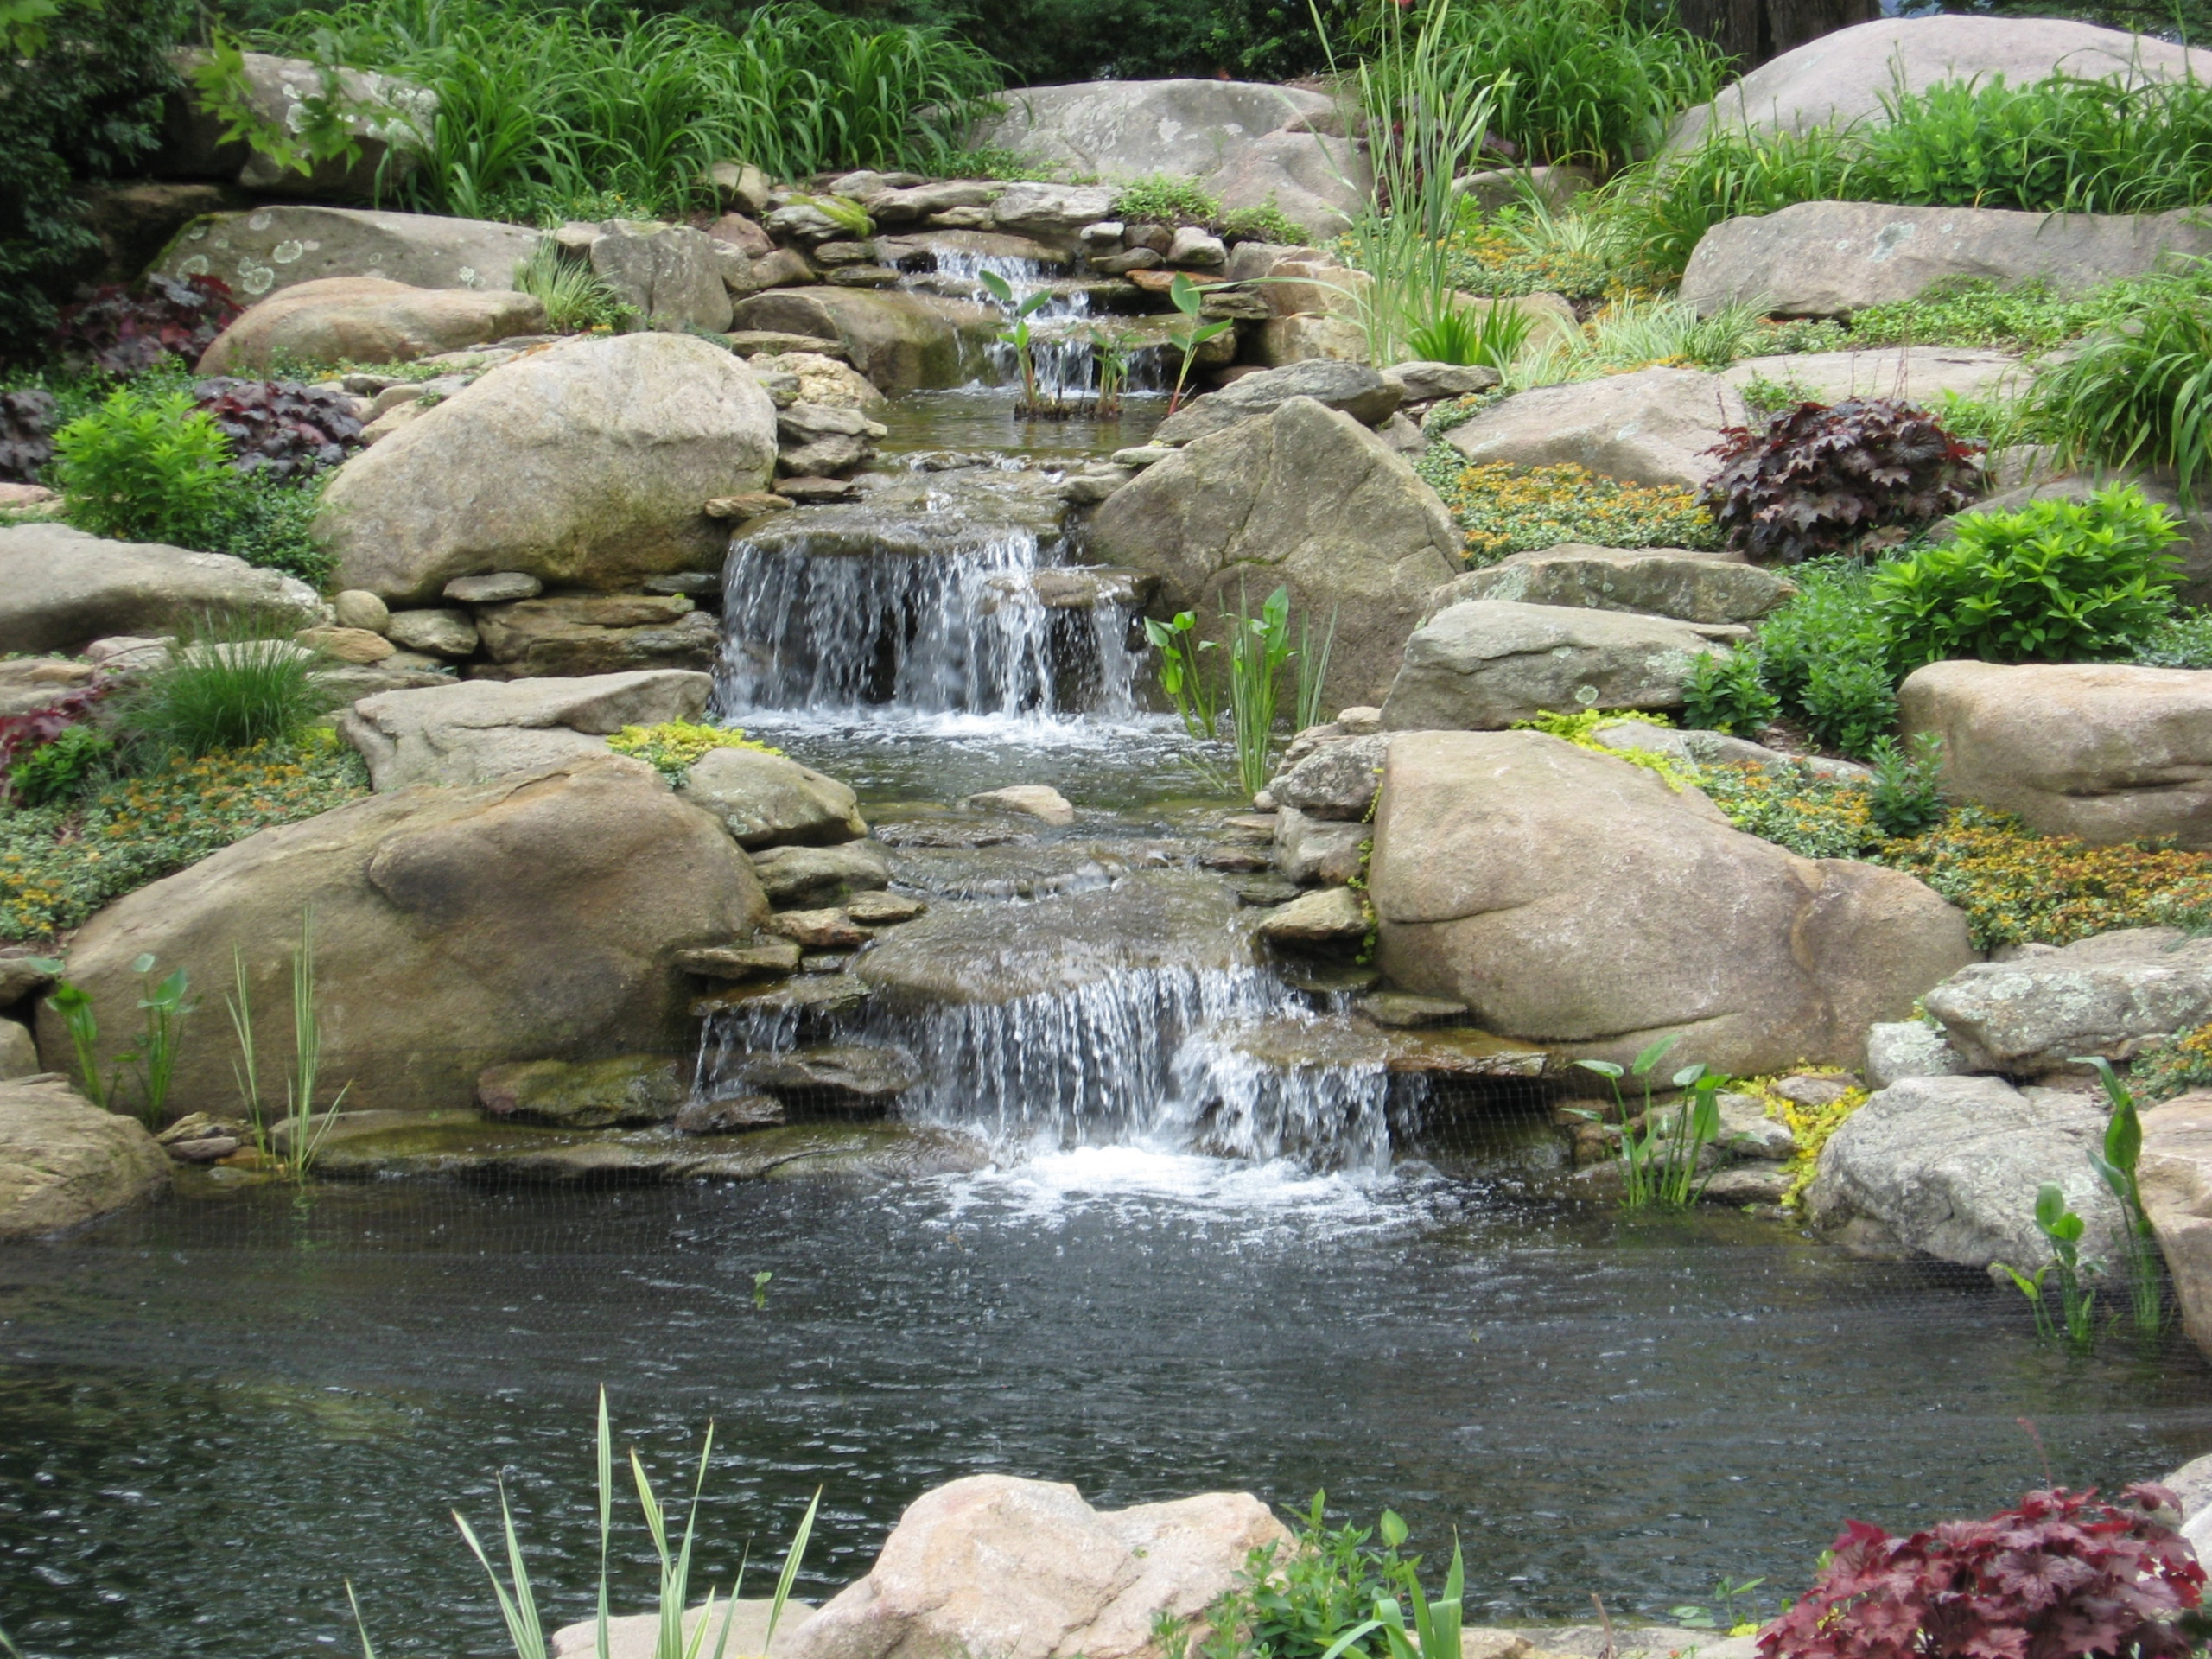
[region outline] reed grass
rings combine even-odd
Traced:
[[[2091,335],[2071,358],[2039,373],[2028,400],[2028,418],[2054,438],[2071,461],[2095,460],[2119,467],[2158,468],[2172,474],[2184,504],[2193,504],[2204,481],[2212,478],[2212,272],[2200,271],[2148,280],[2139,285],[2138,302],[2123,325]]]
[[[521,0],[356,0],[331,10],[299,12],[259,43],[284,51],[325,48],[342,63],[407,76],[438,94],[423,163],[394,194],[423,211],[545,223],[587,206],[594,216],[671,214],[713,202],[706,169],[717,160],[747,160],[779,179],[851,167],[928,170],[954,152],[1001,75],[989,57],[945,29],[843,17],[800,0],[761,6],[735,32],[679,15],[645,17],[611,3],[571,7]]]

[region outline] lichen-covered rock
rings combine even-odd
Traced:
[[[371,363],[407,361],[541,330],[546,326],[543,303],[534,296],[505,289],[424,289],[377,277],[328,277],[293,284],[250,307],[208,346],[196,366],[202,375],[258,375],[302,364]]]
[[[1925,999],[1928,1012],[1942,1025],[1948,1045],[1974,1070],[2030,1077],[2063,1069],[2076,1057],[2100,1056],[2117,1063],[2132,1059],[2158,1039],[2187,1032],[2212,1019],[2212,940],[2190,938],[2177,928],[2156,927],[2114,931],[2056,950],[2034,948],[2010,960],[1972,964],[1931,989]]]
[[[1217,1493],[1103,1513],[1092,1509],[1072,1485],[988,1475],[965,1477],[928,1492],[906,1509],[868,1575],[829,1601],[791,1641],[787,1659],[892,1659],[918,1654],[986,1654],[1003,1659],[1160,1659],[1157,1630],[1162,1619],[1191,1620],[1237,1584],[1251,1551],[1265,1545],[1287,1547],[1291,1536],[1260,1501],[1246,1494]]]
[[[328,1088],[351,1084],[349,1106],[416,1110],[469,1108],[483,1068],[507,1059],[585,1059],[613,1052],[685,1052],[696,1039],[686,1013],[696,987],[674,960],[679,950],[749,937],[766,918],[767,906],[745,855],[709,814],[677,799],[650,766],[620,756],[594,755],[531,774],[463,787],[421,785],[367,798],[303,821],[262,831],[99,911],[69,944],[67,975],[104,1007],[124,1007],[142,992],[133,964],[143,952],[201,986],[228,985],[241,962],[255,1009],[284,1007],[302,920],[311,912]],[[187,1111],[236,1098],[227,1046],[187,1041],[181,1050],[171,1101]],[[103,1025],[102,1064],[110,1063],[134,1033],[122,1020]],[[41,1046],[65,1052],[68,1041],[51,1008],[40,1009]]]
[[[593,273],[649,327],[677,331],[692,328],[717,332],[729,327],[733,306],[725,275],[747,263],[734,246],[691,226],[611,219],[601,225],[587,252]]]
[[[95,1108],[57,1074],[36,1074],[0,1084],[0,1243],[58,1232],[128,1206],[168,1188],[171,1163],[144,1128],[130,1117]]]
[[[1389,739],[1378,734],[1345,738],[1319,747],[1270,782],[1267,791],[1280,807],[1292,809],[1314,819],[1361,822],[1368,817],[1378,789]]]
[[[718,566],[728,533],[703,512],[707,501],[761,489],[770,478],[776,450],[775,408],[754,375],[728,351],[692,336],[651,333],[580,339],[505,363],[338,469],[323,494],[317,530],[337,557],[340,586],[373,592],[391,603],[429,604],[454,577],[514,570],[568,587],[612,591],[646,575]]]
[[[1689,675],[1699,655],[1728,656],[1727,650],[1678,620],[1624,612],[1472,599],[1452,605],[1424,622],[1408,641],[1402,667],[1382,705],[1382,723],[1392,731],[1503,728],[1546,710],[1605,709],[1668,710],[1681,707]]]
[[[1750,1077],[1812,1062],[1856,1065],[1870,1024],[1907,1017],[1916,999],[1972,959],[1964,917],[1911,877],[1852,860],[1808,861],[1738,830],[1696,789],[1675,790],[1648,770],[1532,732],[1415,732],[1392,740],[1376,822],[1369,893],[1381,927],[1377,963],[1400,988],[1465,1001],[1484,1030],[1545,1045],[1560,1057],[1627,1062],[1657,1038],[1680,1037],[1669,1060]]]
[[[163,251],[152,269],[167,276],[211,275],[227,283],[244,302],[307,282],[329,277],[372,277],[423,289],[506,289],[512,285],[517,265],[532,257],[540,232],[525,226],[423,214],[296,204],[207,215],[188,224]]]
[[[207,50],[190,47],[176,54],[185,80],[164,99],[162,144],[146,167],[156,178],[230,180],[244,189],[287,197],[363,200],[395,193],[416,169],[435,124],[439,99],[431,90],[402,78],[351,67],[338,67],[338,109],[353,150],[314,162],[303,174],[254,149],[242,138],[226,138],[227,119],[207,108],[188,79],[207,62]],[[254,52],[239,54],[245,101],[259,119],[283,131],[300,132],[309,116],[308,103],[326,94],[325,68],[317,62]]]
[[[1891,1243],[1969,1268],[2005,1262],[2031,1274],[2050,1258],[2050,1248],[2033,1223],[2037,1193],[2043,1182],[2056,1181],[2088,1225],[2080,1249],[2084,1259],[2115,1260],[2119,1206],[2088,1162],[2088,1153],[2101,1147],[2107,1116],[2101,1103],[2086,1096],[2041,1089],[2018,1090],[1996,1077],[1905,1078],[1872,1096],[1834,1132],[1823,1147],[1805,1201],[1808,1217],[1817,1229],[1866,1245]]]

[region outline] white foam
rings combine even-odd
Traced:
[[[1393,1227],[1418,1220],[1423,1211],[1414,1186],[1363,1171],[1321,1173],[1285,1159],[1253,1163],[1135,1143],[1020,1151],[1001,1145],[999,1164],[976,1173],[938,1178],[932,1197],[945,1205],[948,1223],[968,1219],[1056,1225],[1085,1213],[1106,1213],[1128,1222],[1144,1217],[1240,1221],[1264,1230],[1320,1224],[1332,1230]]]

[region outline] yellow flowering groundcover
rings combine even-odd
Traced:
[[[101,906],[262,830],[319,814],[369,792],[366,769],[359,756],[327,729],[317,729],[294,741],[274,740],[247,750],[171,760],[149,772],[107,783],[82,801],[26,810],[0,809],[0,939],[40,939],[79,925]]]
[[[663,773],[673,787],[681,788],[687,780],[689,767],[715,748],[737,748],[778,755],[781,751],[747,738],[741,729],[677,721],[652,725],[626,725],[608,740],[608,747],[614,753],[642,759]]]
[[[1625,548],[1664,546],[1716,550],[1721,543],[1719,530],[1691,490],[1634,485],[1593,474],[1573,464],[1527,467],[1500,462],[1471,466],[1446,444],[1436,443],[1419,461],[1415,470],[1436,489],[1465,535],[1465,556],[1471,566],[1486,565],[1510,554],[1574,543]]]

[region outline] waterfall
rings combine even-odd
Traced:
[[[1237,1038],[1265,1020],[1295,1021],[1312,1018],[1269,970],[1248,968],[1122,969],[1077,987],[1005,1001],[868,1014],[842,1023],[844,1037],[904,1047],[919,1061],[924,1080],[899,1100],[905,1119],[966,1130],[1008,1152],[1136,1143],[1253,1161],[1285,1158],[1319,1169],[1382,1172],[1389,1166],[1391,1079],[1381,1060],[1281,1065],[1243,1051]],[[712,1097],[742,1057],[791,1047],[798,1029],[791,1016],[715,1014],[701,1047],[700,1089]]]
[[[1080,404],[1098,389],[1096,337],[1112,339],[1126,332],[1108,318],[1093,316],[1089,293],[1078,289],[1059,293],[1030,315],[1031,349],[1040,397],[1048,404]],[[969,300],[997,309],[1011,329],[1022,303],[1053,283],[1045,266],[1035,261],[940,247],[934,251],[935,270],[904,278],[901,285]],[[1163,392],[1173,384],[1173,354],[1156,335],[1130,334],[1123,391]],[[988,346],[978,369],[999,386],[1018,382],[1020,371],[1014,346],[997,340]],[[1000,302],[982,283],[985,272],[1002,279],[1010,291],[1011,301]]]

